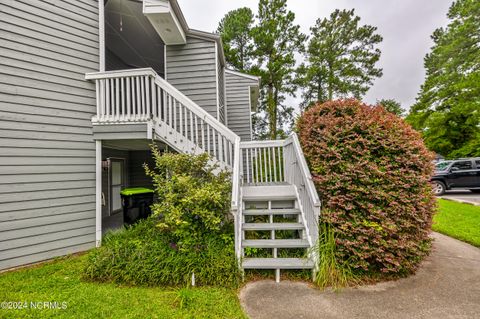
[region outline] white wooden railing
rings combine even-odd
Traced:
[[[152,123],[156,133],[180,151],[190,151],[196,153],[207,152],[218,162],[232,171],[232,195],[231,210],[235,218],[236,250],[240,253],[241,237],[241,218],[242,210],[241,185],[286,183],[294,185],[297,191],[304,221],[310,243],[314,244],[318,237],[318,220],[320,209],[320,202],[301,148],[295,133],[285,140],[241,142],[239,137],[228,128],[162,78],[151,68],[87,73],[85,79],[95,81],[97,98],[97,114],[91,119],[94,125],[128,124],[135,123]]]
[[[283,159],[283,150],[284,140],[272,140],[270,141],[262,141],[242,142],[240,147],[242,155],[243,177],[243,182],[246,184],[256,184],[279,183],[285,182],[285,175]]]
[[[315,244],[318,239],[318,223],[320,212],[320,208],[321,204],[307,164],[300,144],[296,134],[292,133],[284,142],[285,183],[286,182],[295,186],[298,193],[299,205],[301,206],[302,214],[302,218],[304,218],[304,223],[307,229],[308,237],[311,246]]]
[[[286,140],[257,141],[247,142],[240,142],[241,158],[242,181],[244,185],[257,185],[280,184],[282,183],[294,185],[298,193],[299,203],[301,207],[303,220],[307,230],[309,242],[313,245],[318,238],[318,220],[320,212],[320,201],[302,150],[296,134],[292,133]]]
[[[188,140],[194,147],[191,151],[200,152],[206,152],[222,164],[231,169],[234,164],[234,152],[235,144],[240,142],[238,136],[191,100],[162,78],[152,68],[90,73],[86,75],[86,79],[95,81],[97,92],[97,113],[92,120],[93,124],[117,124],[153,121],[161,128],[165,128],[166,136],[171,135],[180,150],[186,150],[185,144]]]

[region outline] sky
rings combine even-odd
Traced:
[[[446,15],[452,0],[287,0],[287,7],[296,14],[296,23],[300,25],[302,32],[309,34],[309,27],[313,25],[317,19],[326,17],[336,9],[355,9],[356,14],[361,17],[361,24],[368,24],[378,27],[377,32],[383,36],[383,41],[380,46],[382,53],[381,58],[377,66],[383,68],[383,76],[376,80],[363,100],[368,103],[375,103],[377,99],[392,98],[400,102],[404,109],[408,109],[414,102],[425,75],[423,64],[424,57],[433,44],[430,36],[436,28],[446,26],[448,22]],[[190,28],[213,32],[216,29],[220,20],[228,11],[241,7],[250,7],[253,12],[257,12],[258,0],[178,0]],[[294,107],[300,103],[299,98],[290,98],[286,101]]]

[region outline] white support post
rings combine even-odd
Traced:
[[[102,236],[102,140],[96,140],[96,157],[95,161],[96,171],[96,191],[95,195],[96,201],[95,199],[96,217],[96,229],[95,233],[96,245],[98,248],[101,244]]]
[[[104,73],[105,69],[105,26],[104,5],[104,0],[100,0],[98,1],[99,9],[99,71]]]

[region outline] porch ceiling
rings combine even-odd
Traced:
[[[161,37],[165,44],[170,45],[186,44],[186,37],[184,27],[181,22],[182,17],[178,17],[174,10],[170,1],[168,0],[143,0],[143,12]]]
[[[123,69],[126,66],[136,68],[151,67],[163,75],[164,68],[164,43],[142,11],[142,2],[123,0],[109,0],[106,4],[105,8],[106,44],[107,48],[121,60],[124,64]]]
[[[132,139],[128,140],[102,140],[102,146],[108,148],[119,150],[133,151],[144,150],[149,150],[152,142],[151,140],[143,139]],[[165,144],[158,141],[156,141],[157,146],[162,150],[166,148]]]

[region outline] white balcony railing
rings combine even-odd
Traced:
[[[95,81],[97,98],[97,113],[92,119],[93,125],[104,125],[138,123],[152,123],[156,133],[168,143],[176,146],[178,151],[187,151],[197,153],[205,152],[211,155],[213,159],[232,171],[232,195],[231,210],[235,218],[236,248],[238,254],[240,250],[241,240],[241,218],[242,210],[241,185],[246,184],[265,184],[286,183],[294,185],[298,193],[298,197],[302,210],[302,214],[308,234],[308,239],[312,244],[318,237],[318,220],[320,209],[320,202],[301,148],[295,133],[285,140],[241,142],[239,137],[228,128],[162,78],[151,68],[99,72],[86,74],[86,79]]]
[[[174,137],[191,142],[203,152],[207,152],[225,166],[232,168],[234,161],[234,149],[239,137],[216,119],[162,78],[151,68],[137,69],[91,73],[86,75],[86,79],[95,81],[97,92],[97,113],[91,121],[95,124],[117,124],[152,121],[168,128],[170,134],[175,132]]]

